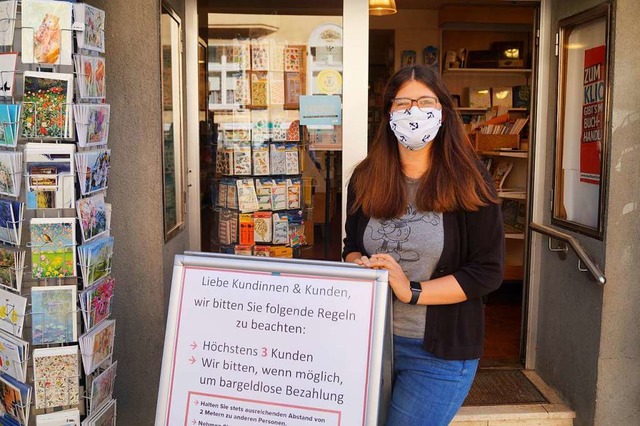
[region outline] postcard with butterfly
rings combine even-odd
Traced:
[[[80,222],[83,242],[86,242],[106,233],[108,231],[107,224],[107,216],[106,207],[103,194],[99,193],[90,197],[80,199],[76,202],[78,218]]]
[[[21,338],[23,329],[27,298],[4,289],[0,288],[0,329],[4,330],[9,333]]]
[[[53,344],[73,342],[77,340],[76,301],[76,294],[77,289],[75,285],[62,285],[60,286],[40,286],[31,288],[32,322],[32,344],[37,345]]]
[[[107,143],[110,114],[110,104],[74,104],[73,107],[75,123],[78,137],[78,146],[82,147],[103,145]]]
[[[78,345],[33,349],[33,377],[35,392],[35,408],[39,409],[73,405],[79,404],[78,357]]]
[[[72,5],[68,2],[41,0],[22,0],[22,63],[31,63],[65,65],[71,65],[71,54],[73,49],[72,40]]]
[[[105,53],[105,11],[83,3],[73,4],[73,9],[75,20],[75,26],[80,28],[81,32],[77,36],[76,40],[79,49],[85,49]]]
[[[32,218],[30,222],[32,274],[33,279],[58,278],[71,277],[76,276],[75,266],[76,262],[75,248],[76,244],[75,233],[75,218]]]
[[[22,137],[27,138],[50,139],[67,139],[73,137],[71,122],[72,116],[71,105],[73,101],[73,74],[68,74],[24,71],[24,92],[22,104]]]

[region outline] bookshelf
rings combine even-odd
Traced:
[[[533,34],[534,10],[527,8],[510,9],[506,14],[493,14],[486,10],[461,6],[446,6],[440,11],[439,18],[441,37],[440,61],[443,77],[448,88],[459,100],[459,106],[456,110],[465,122],[484,121],[481,117],[490,107],[499,103],[512,123],[529,116],[531,97]],[[524,249],[526,242],[526,225],[527,221],[529,145],[527,139],[530,132],[528,120],[523,129],[517,124],[503,126],[499,124],[486,126],[483,135],[471,135],[478,153],[488,167],[502,203],[505,222],[506,264],[504,280],[522,280],[524,271]],[[518,49],[517,62],[506,60],[507,45]],[[497,94],[505,90],[507,94],[506,100]],[[455,58],[453,65],[446,64],[447,58]],[[519,67],[500,67],[515,64]]]

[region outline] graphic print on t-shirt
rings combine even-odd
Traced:
[[[375,253],[385,253],[390,254],[397,262],[404,261],[414,262],[420,260],[420,256],[417,251],[403,248],[403,245],[409,241],[412,231],[411,223],[423,222],[437,227],[440,223],[441,218],[439,215],[429,212],[419,212],[411,204],[407,208],[405,215],[399,218],[394,218],[387,220],[376,221],[378,226],[371,226],[374,221],[370,221],[367,227],[372,241],[380,241],[380,246],[376,248]]]

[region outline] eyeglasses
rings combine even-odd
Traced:
[[[419,109],[423,110],[426,109],[436,108],[439,104],[439,100],[437,98],[429,96],[424,96],[417,99],[406,98],[402,97],[392,99],[392,110],[407,110],[411,108],[414,102],[415,102]]]

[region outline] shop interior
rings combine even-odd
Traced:
[[[199,1],[201,49],[201,204],[202,250],[255,255],[279,255],[313,259],[340,260],[342,225],[341,205],[344,185],[341,169],[342,148],[341,124],[305,124],[301,96],[322,94],[339,98],[342,94],[340,33],[333,32],[342,22],[342,1],[330,0],[321,5],[296,1],[250,1],[233,4],[211,1]],[[370,16],[369,53],[368,143],[374,143],[377,129],[383,121],[381,99],[387,79],[398,68],[415,62],[435,67],[443,75],[476,150],[492,176],[502,202],[506,233],[507,265],[502,288],[486,297],[486,343],[481,368],[522,368],[525,330],[522,325],[526,293],[525,271],[530,153],[533,130],[532,123],[535,50],[536,2],[493,0],[464,1],[446,0],[396,0],[394,14]],[[240,158],[252,157],[239,146],[221,148],[230,140],[252,145],[254,161],[256,150],[274,149],[273,145],[283,145],[283,160],[299,161],[294,170],[282,169],[282,180],[293,185],[294,200],[287,198],[287,207],[297,212],[295,218],[289,216],[290,226],[298,227],[296,239],[285,252],[274,252],[274,241],[262,244],[252,238],[248,243],[267,246],[260,253],[239,243],[244,228],[257,233],[257,222],[247,229],[242,222],[242,184],[237,181],[252,179],[260,186],[268,172],[241,172]],[[269,226],[281,215],[272,204]],[[285,54],[284,64],[273,65],[276,55]],[[252,55],[238,59],[237,53],[244,49]],[[271,155],[271,175],[276,163]],[[287,64],[288,54],[296,56]],[[284,91],[274,95],[274,87]],[[334,38],[327,43],[327,34]]]

